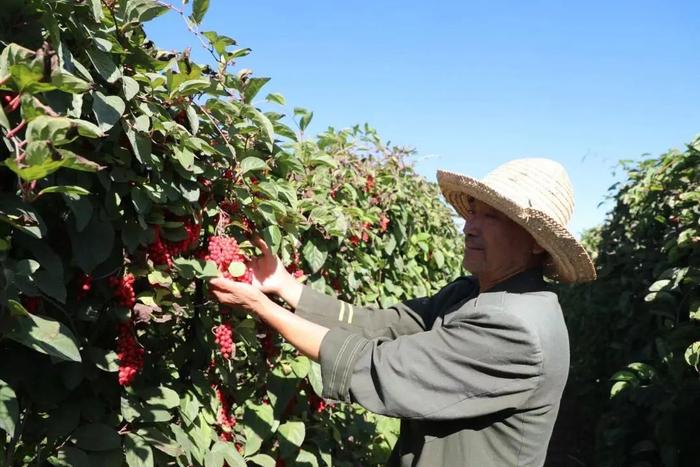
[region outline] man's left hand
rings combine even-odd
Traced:
[[[220,303],[240,308],[248,312],[258,314],[269,300],[267,296],[254,286],[241,282],[237,282],[219,277],[210,280],[211,290]]]

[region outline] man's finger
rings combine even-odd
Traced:
[[[236,288],[238,283],[229,279],[221,277],[210,279],[209,284],[215,288],[222,290],[232,290]]]
[[[255,234],[252,239],[254,245],[258,247],[263,253],[263,255],[267,256],[270,254],[270,250],[263,238],[256,234]]]

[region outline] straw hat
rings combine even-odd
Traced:
[[[477,199],[502,212],[529,232],[539,244],[549,253],[550,257],[545,265],[545,275],[556,280],[569,283],[590,281],[596,278],[595,268],[587,252],[566,227],[571,217],[574,205],[572,184],[563,166],[552,160],[540,158],[529,158],[510,161],[496,168],[481,181],[462,175],[445,171],[437,171],[438,182],[444,196],[464,218],[467,214],[469,196]]]

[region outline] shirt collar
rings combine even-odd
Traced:
[[[549,285],[543,280],[543,270],[541,267],[537,267],[526,270],[514,275],[490,288],[486,293],[505,291],[515,293],[522,293],[540,291],[546,291],[550,290]]]

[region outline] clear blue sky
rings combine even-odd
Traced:
[[[417,148],[417,171],[433,181],[437,167],[481,177],[498,164],[516,157],[547,156],[562,162],[572,177],[578,202],[570,228],[576,234],[603,221],[608,206],[597,207],[614,181],[613,169],[619,159],[637,159],[645,153],[657,155],[673,147],[680,148],[700,132],[700,2],[694,1],[432,1],[365,1],[241,2],[233,0],[213,0],[201,28],[231,36],[254,53],[240,60],[236,68],[251,68],[255,75],[272,77],[260,96],[279,91],[287,98],[287,111],[299,105],[315,112],[310,131],[315,134],[329,126],[340,128],[368,121],[386,141]],[[181,49],[189,45],[196,60],[206,60],[207,55],[185,28],[179,16],[171,13],[152,22],[146,29],[161,49]]]

